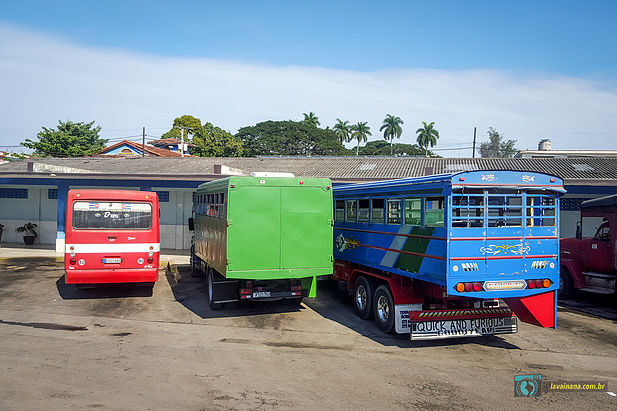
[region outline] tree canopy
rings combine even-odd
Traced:
[[[192,139],[192,143],[197,147],[192,147],[192,154],[202,157],[241,157],[244,152],[242,141],[234,136],[229,132],[213,125],[208,122],[196,130]]]
[[[344,121],[338,118],[336,123],[333,127],[333,129],[339,139],[341,143],[349,142],[351,139],[351,132],[349,124],[348,125],[349,121]]]
[[[181,130],[178,128],[182,127],[186,128],[184,135],[185,141],[189,141],[190,139],[189,135],[194,135],[202,126],[201,120],[191,115],[182,115],[182,116],[175,118],[173,124],[172,128],[161,136],[161,139],[174,138],[179,140],[181,137]]]
[[[479,151],[482,158],[513,158],[519,151],[515,148],[516,140],[504,140],[504,136],[490,126],[487,132],[490,141],[480,143]]]
[[[304,118],[303,122],[312,126],[317,127],[321,124],[320,123],[318,117],[315,113],[311,112],[309,113],[303,113],[304,117]]]
[[[251,126],[240,128],[235,136],[241,139],[244,145],[245,155],[249,156],[264,155],[345,155],[347,151],[340,142],[334,130],[330,129],[322,129],[303,122],[290,121],[267,121]]]
[[[358,122],[350,127],[351,133],[351,139],[357,140],[356,155],[358,155],[359,151],[359,146],[360,142],[366,142],[369,135],[372,135],[370,128],[366,122]]]
[[[402,129],[401,125],[405,123],[403,121],[400,117],[387,114],[380,129],[383,133],[384,139],[390,141],[391,149],[391,156],[393,153],[393,148],[392,146],[394,137],[399,138],[402,134]]]
[[[418,145],[426,148],[426,154],[428,157],[428,146],[432,147],[437,144],[437,139],[439,139],[439,133],[434,127],[435,122],[427,123],[423,121],[423,127],[416,129],[417,139]]]
[[[202,157],[237,157],[242,156],[244,152],[242,142],[229,132],[218,127],[208,122],[203,125],[200,119],[191,115],[184,115],[174,119],[172,128],[161,136],[162,139],[169,138],[174,138],[179,140],[181,137],[181,132],[177,127],[186,127],[184,137],[185,141],[196,145],[190,149],[190,153]]]
[[[88,123],[80,122],[73,122],[68,120],[64,122],[60,120],[57,129],[42,127],[42,131],[37,134],[38,142],[28,139],[21,143],[23,146],[34,150],[35,155],[47,157],[77,157],[95,154],[104,148],[108,140],[99,138],[100,126],[94,126],[94,121]]]
[[[386,141],[380,140],[370,141],[364,146],[359,148],[359,155],[370,156],[383,156],[392,155],[399,156],[403,155],[416,156],[422,156],[426,155],[426,150],[416,144],[410,145],[412,144],[395,143],[392,145]],[[440,157],[440,156],[428,150],[428,156],[433,157]]]

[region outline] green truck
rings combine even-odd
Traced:
[[[316,297],[316,277],[333,273],[333,215],[331,180],[323,178],[273,177],[265,176],[237,177],[225,178],[200,185],[195,194],[192,218],[189,222],[189,229],[194,231],[191,252],[191,265],[194,272],[206,276],[208,288],[208,298],[211,309],[216,309],[225,303],[246,300],[267,300],[286,299],[299,305],[304,297]]]

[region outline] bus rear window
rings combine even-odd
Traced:
[[[76,229],[150,229],[152,225],[152,204],[144,203],[79,201],[73,204],[72,221],[72,225]]]

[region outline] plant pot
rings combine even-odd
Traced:
[[[36,237],[34,236],[23,236],[24,243],[27,245],[33,245]]]

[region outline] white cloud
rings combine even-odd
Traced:
[[[391,70],[364,72],[293,66],[281,67],[197,58],[172,58],[77,45],[65,39],[0,24],[0,88],[3,97],[0,101],[0,145],[15,145],[27,138],[33,138],[42,126],[56,126],[58,120],[94,121],[103,126],[103,137],[139,134],[142,126],[146,126],[148,134],[159,135],[178,115],[191,114],[234,132],[240,127],[269,119],[301,119],[303,112],[314,111],[323,125],[332,125],[337,117],[355,122],[368,121],[375,139],[380,138],[379,127],[386,113],[398,114],[405,122],[402,142],[411,143],[415,141],[414,131],[422,121],[434,121],[442,136],[438,147],[470,147],[474,125],[478,127],[479,140],[483,140],[490,125],[505,134],[506,138],[517,139],[519,148],[535,148],[540,138],[551,138],[555,149],[617,149],[617,91],[613,86],[585,79],[543,74],[523,75],[491,70],[448,71],[444,70]],[[470,155],[470,150],[440,152],[446,156]]]

